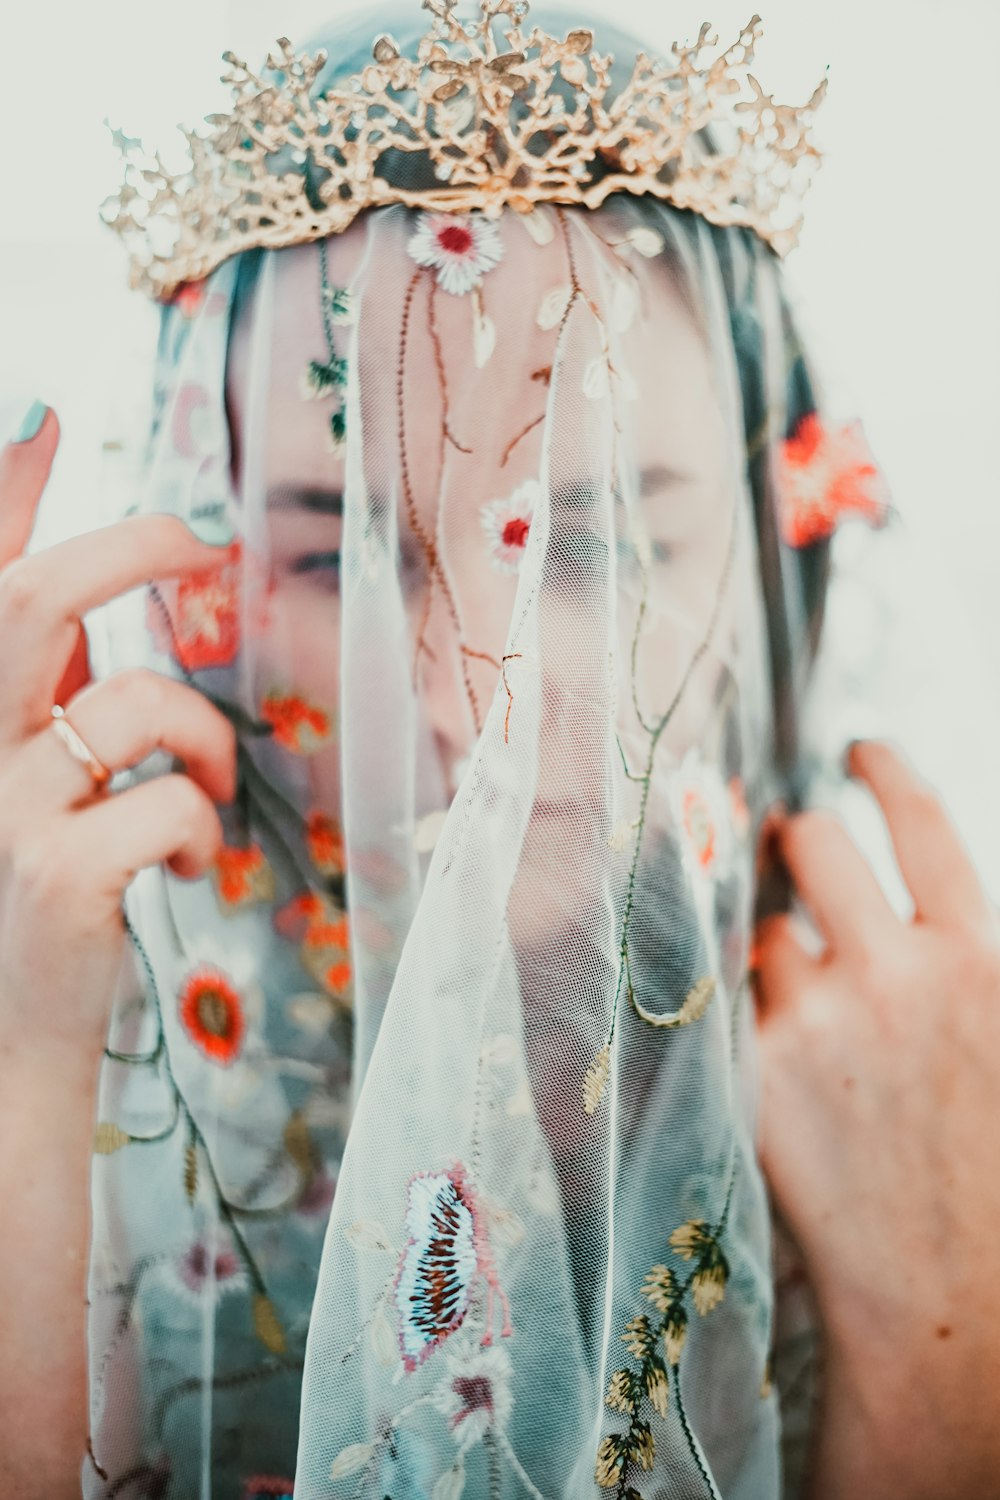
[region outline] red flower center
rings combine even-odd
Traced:
[[[458,1376],[453,1383],[453,1388],[462,1403],[463,1410],[457,1414],[454,1425],[475,1411],[484,1410],[493,1413],[492,1386],[490,1380],[484,1376]]]
[[[502,534],[502,541],[505,546],[522,547],[526,544],[530,526],[530,522],[523,518],[512,518],[505,523]]]
[[[472,250],[474,242],[471,230],[467,227],[460,224],[451,224],[441,227],[437,232],[437,237],[440,247],[449,254],[459,256],[467,254]]]

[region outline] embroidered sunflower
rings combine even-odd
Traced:
[[[503,244],[496,225],[478,215],[465,216],[423,213],[408,246],[409,254],[418,264],[435,270],[437,283],[445,291],[454,295],[466,295],[479,286],[485,274],[499,264],[503,257]]]
[[[887,487],[868,446],[861,424],[856,422],[837,428],[827,427],[815,411],[804,417],[779,452],[777,466],[780,526],[785,542],[794,547],[805,547],[829,537],[844,517],[853,512],[877,527],[886,524],[889,512]]]
[[[246,1017],[242,997],[228,977],[214,965],[203,964],[190,973],[182,986],[179,997],[179,1013],[181,1022],[192,1041],[212,1061],[224,1066],[233,1062],[241,1050],[246,1031]]]

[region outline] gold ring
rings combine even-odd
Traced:
[[[54,705],[51,710],[52,720],[51,726],[71,755],[89,771],[96,789],[103,789],[111,778],[112,772],[94,753],[65,717],[65,712],[61,705]]]

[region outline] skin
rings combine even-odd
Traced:
[[[827,1345],[826,1392],[814,1461],[811,1499],[940,1500],[959,1495],[1000,1497],[1000,1283],[996,1245],[1000,1198],[992,1128],[1000,1080],[1000,922],[943,808],[920,777],[886,744],[855,745],[849,768],[872,791],[884,815],[915,910],[905,921],[891,910],[869,866],[838,820],[812,811],[781,823],[772,837],[826,945],[820,955],[805,950],[793,917],[771,917],[759,933],[759,1031],[762,1066],[761,1156],[772,1190],[803,1252],[824,1323]]]

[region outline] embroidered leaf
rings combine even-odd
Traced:
[[[625,1330],[621,1336],[629,1350],[637,1360],[642,1361],[653,1352],[655,1338],[646,1315],[641,1314],[631,1320],[626,1326]]]
[[[104,1154],[109,1155],[130,1144],[132,1138],[113,1122],[101,1121],[96,1127],[94,1135],[93,1149],[96,1154]]]
[[[547,331],[557,327],[562,321],[570,302],[572,295],[572,288],[567,285],[562,285],[551,290],[543,299],[537,315],[538,326],[543,330]]]
[[[500,1244],[513,1247],[521,1243],[525,1236],[525,1227],[521,1219],[510,1210],[486,1200],[480,1199],[481,1206],[486,1209],[492,1237]]]
[[[637,308],[637,296],[635,286],[631,277],[623,276],[616,284],[612,297],[612,321],[616,330],[620,332],[627,331],[633,321]]]
[[[287,1153],[303,1176],[311,1176],[315,1168],[315,1160],[312,1141],[309,1130],[301,1111],[295,1110],[287,1122],[284,1131],[284,1143]]]
[[[627,238],[629,244],[642,255],[647,258],[653,258],[662,252],[664,245],[663,237],[659,232],[647,226],[635,226],[629,232]]]
[[[370,1443],[360,1443],[350,1445],[341,1450],[330,1469],[330,1479],[336,1479],[348,1476],[358,1472],[368,1464],[374,1456],[376,1451],[375,1445]]]
[[[690,1261],[714,1244],[714,1238],[703,1220],[698,1219],[687,1222],[674,1230],[669,1237],[669,1242],[672,1249],[684,1259]]]
[[[601,354],[591,359],[585,368],[582,386],[583,393],[591,400],[600,400],[608,394],[610,387],[610,380],[607,359]]]
[[[669,1382],[666,1370],[662,1363],[654,1357],[648,1362],[645,1373],[645,1386],[647,1396],[654,1409],[661,1418],[665,1418],[667,1414],[669,1395]]]
[[[604,1402],[610,1409],[631,1415],[636,1410],[637,1398],[635,1377],[630,1371],[619,1370],[611,1376]]]
[[[386,1368],[392,1368],[398,1363],[399,1357],[398,1347],[394,1331],[383,1305],[380,1301],[369,1329],[369,1337],[373,1353],[377,1363]]]
[[[346,410],[342,407],[332,413],[330,419],[330,433],[331,447],[334,453],[340,455],[346,443]]]
[[[643,1470],[648,1471],[653,1467],[656,1450],[654,1438],[648,1424],[640,1422],[634,1424],[630,1432],[629,1455]]]
[[[639,1017],[648,1024],[659,1029],[672,1029],[692,1024],[704,1015],[716,991],[716,981],[710,977],[704,977],[694,985],[677,1011],[663,1015],[657,1015],[646,1010],[638,999],[633,989],[629,987],[629,999]]]
[[[322,397],[344,387],[347,381],[347,362],[343,359],[334,359],[327,363],[313,360],[308,363],[303,379],[303,395],[315,397]]]
[[[256,1293],[253,1300],[253,1319],[255,1331],[262,1344],[273,1354],[279,1355],[284,1353],[286,1349],[285,1335],[273,1304],[268,1296],[262,1293]]]
[[[347,1227],[344,1231],[345,1238],[355,1249],[393,1252],[395,1248],[392,1243],[387,1231],[379,1224],[372,1221],[360,1220]]]
[[[550,217],[536,207],[531,213],[524,215],[518,215],[518,220],[529,234],[536,244],[543,245],[550,244],[554,236],[554,229]]]
[[[489,1065],[501,1066],[515,1062],[520,1055],[520,1048],[516,1037],[510,1033],[500,1033],[489,1039],[483,1044],[481,1055],[484,1064]]]
[[[350,291],[345,288],[326,287],[323,292],[323,296],[330,313],[331,321],[336,324],[342,324],[352,322],[353,314]]]
[[[583,1086],[584,1102],[584,1110],[589,1115],[593,1114],[600,1103],[606,1088],[610,1073],[611,1050],[610,1043],[606,1043],[604,1047],[598,1052],[586,1073]]]
[[[642,1294],[662,1313],[666,1313],[677,1296],[678,1289],[675,1275],[671,1269],[662,1265],[655,1265],[650,1271],[642,1288]]]
[[[662,1327],[662,1334],[665,1353],[668,1363],[674,1366],[678,1364],[686,1341],[687,1323],[687,1315],[684,1307],[677,1303],[671,1310]]]
[[[692,1290],[694,1303],[697,1311],[701,1316],[705,1316],[716,1308],[724,1299],[728,1276],[728,1264],[716,1246],[709,1259],[697,1270],[692,1279]]]
[[[598,1449],[595,1467],[595,1481],[599,1487],[606,1489],[617,1488],[629,1456],[628,1445],[624,1437],[618,1434],[609,1434],[602,1439]]]
[[[197,1147],[195,1141],[190,1141],[185,1149],[183,1182],[186,1197],[189,1203],[193,1203],[197,1192],[198,1176],[198,1166]]]
[[[477,368],[483,368],[493,354],[496,343],[496,328],[492,319],[485,312],[478,287],[473,293],[473,339],[474,357]]]
[[[453,1466],[442,1474],[437,1481],[432,1492],[432,1500],[460,1500],[465,1488],[465,1473],[464,1462],[460,1457]]]

